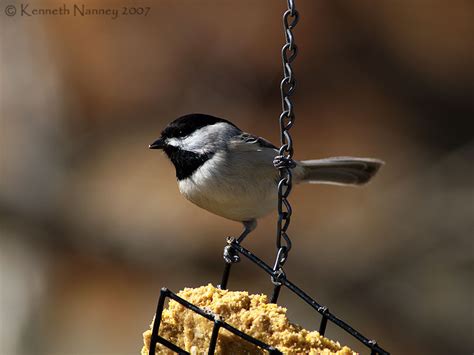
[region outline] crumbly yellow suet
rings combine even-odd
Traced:
[[[286,309],[275,304],[269,303],[267,295],[250,295],[246,292],[240,292],[218,289],[210,284],[197,288],[186,288],[178,293],[180,297],[204,309],[209,310],[218,315],[229,324],[253,337],[277,348],[285,354],[333,354],[344,355],[355,354],[352,350],[322,336],[316,331],[309,331],[297,325],[290,323],[286,315]],[[166,339],[192,354],[207,354],[213,323],[198,314],[187,309],[174,301],[170,301],[168,307],[163,311],[159,334]],[[216,350],[216,354],[263,354],[268,353],[224,329],[220,328]],[[144,334],[144,346],[141,351],[142,355],[148,355],[151,335],[151,330],[147,330]],[[174,354],[159,343],[156,349],[156,354]]]

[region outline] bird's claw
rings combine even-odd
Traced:
[[[224,249],[223,256],[226,263],[230,264],[232,263],[236,263],[240,261],[240,258],[236,251],[229,245],[227,245]]]
[[[273,165],[278,169],[288,168],[292,168],[296,167],[296,163],[291,158],[281,155],[279,155],[275,157],[273,161]]]

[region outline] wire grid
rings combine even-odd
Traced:
[[[322,315],[319,329],[319,333],[324,337],[328,321],[336,325],[356,339],[371,351],[371,355],[379,354],[384,355],[389,355],[389,352],[380,347],[375,340],[370,340],[348,324],[331,313],[327,307],[321,305],[288,279],[285,274],[275,270],[251,252],[243,247],[233,238],[229,238],[227,242],[229,247],[234,251],[245,257],[270,275],[275,286],[274,291],[279,293],[282,285],[286,287]],[[279,350],[241,331],[227,323],[214,313],[204,310],[178,296],[170,290],[162,288],[154,320],[149,350],[149,355],[155,355],[157,342],[161,344],[167,348],[179,354],[189,354],[189,353],[159,335],[159,328],[166,298],[172,299],[194,312],[215,323],[214,324],[208,349],[208,354],[214,354],[216,347],[220,328],[226,329],[240,338],[257,346],[265,350],[270,354],[283,354]],[[226,264],[220,288],[225,288],[229,277],[231,264]]]
[[[179,354],[188,354],[190,353],[172,343],[159,335],[159,328],[166,298],[169,298],[179,303],[185,307],[202,316],[210,321],[214,322],[214,324],[208,349],[208,354],[214,354],[217,343],[217,340],[220,328],[223,328],[234,334],[240,338],[245,340],[263,349],[268,351],[269,354],[282,354],[282,352],[271,346],[241,331],[222,320],[220,316],[198,307],[178,296],[167,288],[162,288],[161,291],[156,313],[150,342],[149,355],[155,355],[157,342],[171,350]]]

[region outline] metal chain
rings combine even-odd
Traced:
[[[279,150],[279,154],[274,161],[274,165],[279,169],[278,198],[278,215],[276,244],[278,251],[274,266],[274,270],[279,270],[282,276],[284,276],[282,268],[287,259],[291,246],[291,241],[287,233],[291,218],[292,210],[288,197],[292,188],[292,173],[291,169],[295,167],[293,156],[294,151],[292,139],[289,131],[294,124],[295,118],[293,107],[290,97],[294,92],[296,83],[291,65],[297,55],[297,48],[292,31],[298,22],[299,15],[296,9],[294,0],[287,0],[288,8],[283,15],[283,23],[286,42],[282,48],[281,53],[283,68],[283,77],[280,86],[282,105],[282,112],[279,118],[281,147]],[[278,279],[273,282],[278,284]]]

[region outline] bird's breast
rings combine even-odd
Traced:
[[[189,177],[178,181],[179,190],[187,199],[200,207],[220,216],[237,221],[244,221],[261,217],[276,208],[277,196],[276,187],[277,173],[270,159],[246,159],[240,158],[234,154],[230,159],[226,152],[217,153],[203,164]]]

